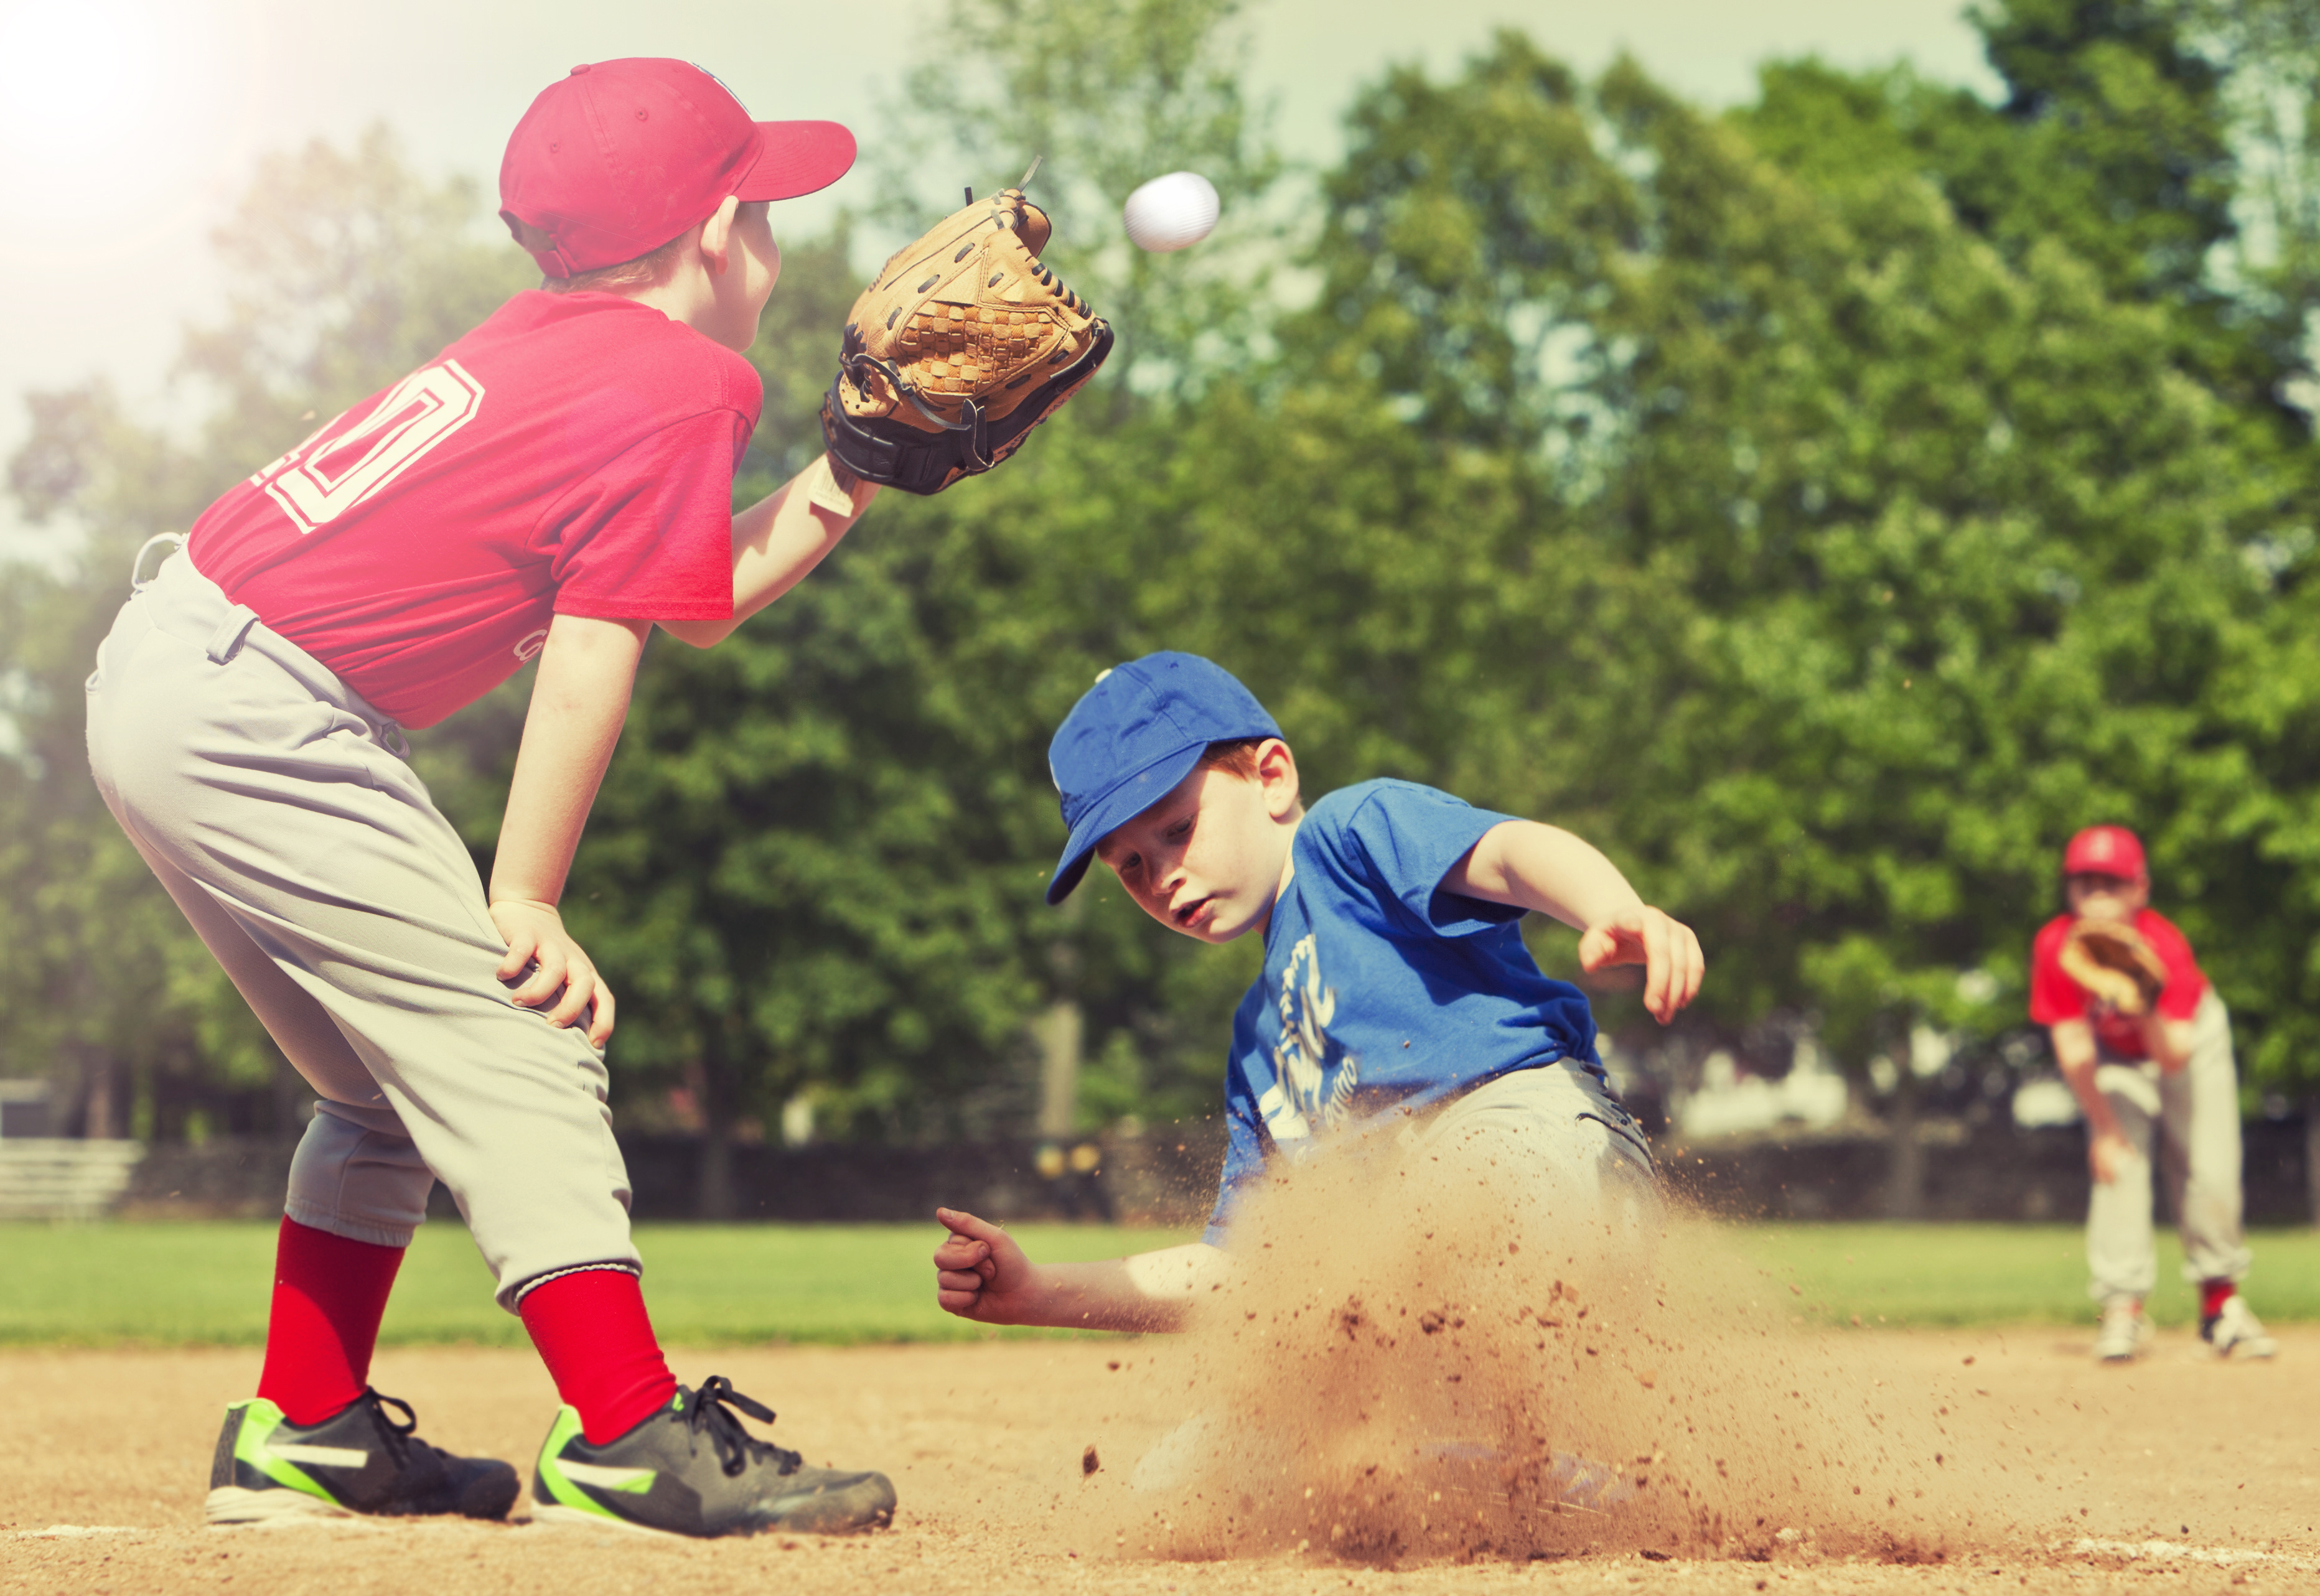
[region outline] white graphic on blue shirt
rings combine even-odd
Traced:
[[[1283,973],[1278,1001],[1280,1036],[1271,1050],[1273,1083],[1258,1099],[1257,1109],[1277,1147],[1310,1141],[1315,1132],[1334,1130],[1347,1119],[1358,1078],[1358,1059],[1330,1038],[1328,1028],[1336,1012],[1336,993],[1322,982],[1315,935],[1309,934],[1294,944]]]

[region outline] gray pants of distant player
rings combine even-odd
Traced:
[[[512,1002],[495,971],[505,953],[469,853],[394,746],[401,733],[313,658],[259,622],[178,555],[122,608],[87,684],[89,757],[99,789],[123,830],[320,1102],[294,1157],[285,1211],[301,1225],[393,1247],[410,1243],[436,1177],[452,1192],[508,1307],[527,1282],[585,1263],[638,1264],[628,1227],[628,1174],[610,1129],[604,1059],[579,1029],[560,1029]]]
[[[2226,1008],[2211,987],[2193,1016],[2193,1047],[2183,1070],[2164,1075],[2152,1063],[2099,1056],[2095,1081],[2138,1154],[2112,1182],[2093,1183],[2087,1233],[2091,1295],[2098,1301],[2148,1295],[2156,1283],[2151,1153],[2154,1129],[2159,1136],[2158,1163],[2179,1221],[2188,1280],[2241,1279],[2252,1264],[2242,1233],[2242,1149],[2236,1073]]]

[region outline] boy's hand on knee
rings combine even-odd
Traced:
[[[502,983],[513,984],[511,999],[521,1007],[542,1009],[548,1022],[559,1028],[570,1027],[587,1016],[587,1035],[592,1044],[602,1048],[614,1029],[615,1002],[612,994],[579,944],[570,937],[554,906],[532,900],[499,899],[488,905],[494,921],[509,948],[496,973]]]
[[[1697,937],[1689,927],[1649,905],[1637,905],[1603,922],[1587,927],[1578,947],[1581,967],[1590,974],[1618,965],[1643,965],[1645,968],[1644,1006],[1663,1025],[1697,996],[1704,974],[1704,958]]]
[[[2088,1152],[2090,1174],[2098,1183],[2108,1183],[2118,1178],[2136,1154],[2135,1149],[2124,1134],[2116,1130],[2093,1133],[2089,1138]]]
[[[964,1211],[938,1209],[935,1216],[951,1233],[932,1257],[938,1273],[938,1301],[946,1311],[980,1322],[998,1324],[1020,1323],[1035,1285],[1033,1266],[1018,1245],[1001,1228]]]

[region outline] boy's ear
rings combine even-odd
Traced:
[[[720,204],[717,211],[700,226],[699,247],[705,263],[713,276],[722,277],[730,268],[733,226],[741,203],[738,196],[729,195]]]
[[[1300,780],[1292,752],[1282,739],[1267,739],[1256,750],[1257,778],[1266,791],[1268,808],[1275,820],[1285,820],[1300,807]]]

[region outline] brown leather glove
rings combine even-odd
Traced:
[[[929,495],[1005,459],[1092,376],[1113,346],[1111,328],[1037,258],[1051,235],[1050,219],[1018,186],[967,204],[891,258],[851,308],[838,371],[820,413],[829,456],[862,479]]]
[[[2147,1012],[2167,983],[2168,972],[2164,963],[2132,926],[2107,920],[2080,919],[2074,922],[2058,952],[2060,968],[2098,1001],[2120,1014],[2134,1017]]]

